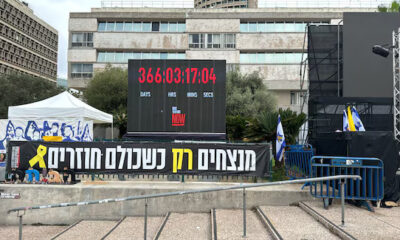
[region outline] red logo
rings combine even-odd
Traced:
[[[173,106],[172,109],[172,126],[184,126],[185,124],[185,114],[181,113],[181,110],[178,110],[176,106]]]

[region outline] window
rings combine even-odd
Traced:
[[[99,62],[112,63],[127,63],[129,59],[185,59],[185,53],[170,53],[162,52],[164,53],[154,52],[99,52],[97,57],[97,61]]]
[[[155,32],[159,32],[160,28],[160,23],[158,22],[153,22],[152,25],[152,31]]]
[[[107,22],[106,25],[106,31],[114,31],[115,27],[115,22]]]
[[[99,32],[107,31],[128,32],[185,32],[186,28],[186,24],[181,22],[124,22],[115,22],[109,21],[111,22],[99,22],[98,27]]]
[[[305,95],[305,92],[293,91],[291,91],[290,94],[290,104],[293,105],[301,105],[303,103]]]
[[[168,32],[169,31],[168,28],[169,30],[168,25],[169,27],[168,23],[169,22],[161,22],[160,31],[161,32]]]
[[[205,34],[190,34],[189,37],[189,47],[192,48],[204,48],[204,38]]]
[[[71,78],[91,78],[93,75],[93,64],[87,64],[77,63],[73,63],[75,64],[71,64]]]
[[[136,32],[141,32],[142,30],[142,26],[141,22],[134,22],[133,27],[133,31]]]
[[[115,26],[115,31],[116,31],[120,32],[124,30],[124,23],[122,22],[117,22]]]
[[[100,22],[98,25],[98,31],[105,31],[106,29],[106,22]]]
[[[149,22],[143,22],[142,25],[142,32],[151,32],[151,23]]]
[[[300,53],[264,53],[260,52],[262,53],[240,53],[240,62],[242,63],[263,64],[300,64],[302,58],[303,56],[303,59],[307,58],[306,54]]]
[[[291,21],[293,22],[242,22],[240,25],[240,31],[243,32],[298,32],[303,33],[307,24],[307,23],[312,24],[329,24],[329,21],[317,22],[297,22]]]
[[[235,48],[235,34],[190,34],[189,37],[189,48],[220,48],[218,49],[225,48]]]
[[[72,47],[93,47],[93,33],[72,33]]]

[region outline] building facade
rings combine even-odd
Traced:
[[[222,59],[227,61],[227,71],[238,70],[245,74],[259,72],[266,85],[277,97],[278,107],[287,108],[299,111],[306,88],[301,86],[301,79],[300,74],[301,62],[307,58],[305,53],[307,49],[305,33],[306,25],[310,23],[319,24],[331,23],[336,24],[342,19],[344,9],[332,9],[328,11],[320,9],[261,9],[166,9],[144,8],[98,8],[86,13],[70,13],[69,27],[68,74],[68,83],[69,87],[80,89],[85,88],[95,72],[105,69],[107,64],[126,68],[128,59]],[[360,9],[348,9],[345,11],[360,11]]]
[[[43,78],[56,82],[57,74],[58,32],[45,22],[34,15],[33,11],[29,8],[27,4],[18,0],[0,0],[0,73],[6,73],[17,72],[24,73]]]
[[[194,7],[197,8],[257,8],[257,0],[194,0]]]

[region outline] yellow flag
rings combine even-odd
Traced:
[[[356,130],[352,116],[351,109],[349,105],[347,110],[348,112],[347,116],[348,118],[349,127],[350,131],[356,131]]]

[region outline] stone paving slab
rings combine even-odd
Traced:
[[[79,240],[93,240],[100,239],[104,236],[114,227],[117,222],[118,221],[82,221],[67,231],[57,238],[55,239],[60,240],[72,240],[70,239]]]
[[[29,226],[24,225],[22,235],[23,235],[23,239],[35,240],[50,239],[58,233],[67,228],[67,226],[35,226],[27,225]],[[19,233],[19,226],[6,226],[2,225],[1,227],[0,225],[0,239],[18,239]]]
[[[311,216],[298,207],[292,206],[262,206],[261,209],[271,222],[283,239],[306,239],[310,240],[315,239],[315,240],[320,239],[322,235],[324,239],[328,240],[333,239],[341,239],[332,233],[321,224],[318,222]]]
[[[166,224],[163,229],[159,238],[161,240],[167,239],[182,240],[192,240],[197,239],[202,240],[207,239],[211,239],[211,218],[209,213],[188,213],[184,214],[176,213],[171,213]]]
[[[329,220],[353,236],[358,239],[372,239],[377,240],[400,239],[400,229],[399,225],[400,215],[400,209],[379,209],[375,208],[376,212],[375,213],[367,211],[366,209],[358,208],[348,204],[345,207],[345,226],[341,227],[341,204],[334,204],[330,206],[328,210],[324,209],[323,206],[322,201],[316,201],[314,202],[307,202],[305,203]]]
[[[226,210],[216,209],[216,220],[217,236],[219,240],[243,240],[243,214],[242,210]],[[268,239],[272,239],[267,231],[265,227],[258,217],[255,212],[251,210],[247,210],[246,213],[247,214],[246,223],[247,229],[246,227],[247,236],[245,239],[249,240]]]
[[[121,223],[106,239],[111,240],[140,239],[144,239],[144,217],[126,217]],[[153,239],[157,231],[162,223],[163,219],[162,217],[148,217],[147,222],[147,239]]]

